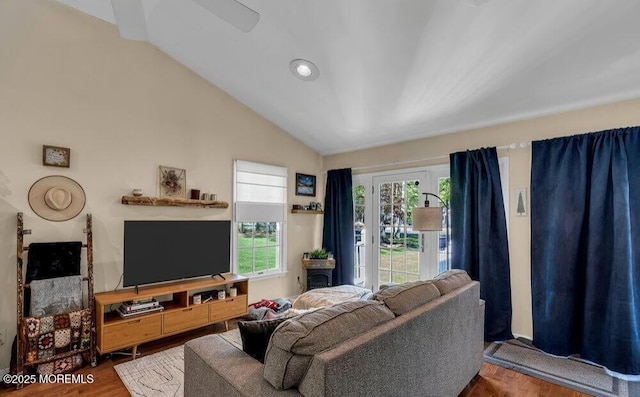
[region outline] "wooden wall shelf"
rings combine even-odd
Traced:
[[[293,209],[292,208],[291,213],[310,214],[324,214],[324,211],[310,210]]]
[[[335,269],[335,259],[302,259],[302,267],[305,269]]]
[[[192,207],[197,208],[228,208],[228,202],[220,201],[203,200],[159,197],[152,197],[142,196],[138,197],[130,196],[122,196],[121,203],[127,205],[156,206]]]

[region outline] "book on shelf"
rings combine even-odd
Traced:
[[[160,305],[138,309],[128,310],[128,308],[124,303],[118,307],[117,312],[121,318],[126,318],[137,315],[149,313],[163,310],[165,308]]]
[[[149,298],[138,299],[134,300],[128,301],[125,303],[134,304],[141,304],[153,302],[157,302],[155,298],[151,297]]]
[[[142,301],[127,301],[122,303],[121,307],[123,307],[126,311],[130,312],[136,310],[143,309],[152,308],[160,306],[159,302],[153,298]]]

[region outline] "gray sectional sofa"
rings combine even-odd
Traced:
[[[479,282],[471,281],[464,271],[452,270],[432,280],[397,285],[376,292],[370,300],[337,304],[292,318],[279,325],[270,338],[264,365],[216,334],[192,340],[185,344],[184,392],[186,397],[215,396],[303,396],[307,397],[324,396],[457,396],[479,371],[482,365],[484,306],[479,297]]]

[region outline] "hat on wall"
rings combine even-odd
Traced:
[[[58,175],[54,175],[41,178],[32,185],[29,191],[28,196],[29,205],[36,214],[44,219],[57,222],[64,221],[71,219],[78,215],[84,208],[86,199],[84,189],[75,181],[67,177]]]

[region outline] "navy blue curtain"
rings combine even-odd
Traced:
[[[513,338],[511,330],[512,314],[509,255],[505,213],[497,153],[495,148],[485,148],[477,150],[454,153],[450,155],[452,254],[452,268],[465,270],[471,278],[480,282],[480,295],[485,301],[485,340],[489,341],[504,340]]]
[[[352,174],[351,169],[328,170],[326,185],[323,236],[323,248],[333,253],[336,263],[332,280],[333,286],[354,283],[354,222],[352,180]]]
[[[534,344],[547,352],[558,355],[580,354],[582,358],[595,362],[617,372],[636,375],[640,372],[640,126],[533,142],[532,148],[531,195],[531,269],[533,309]]]

